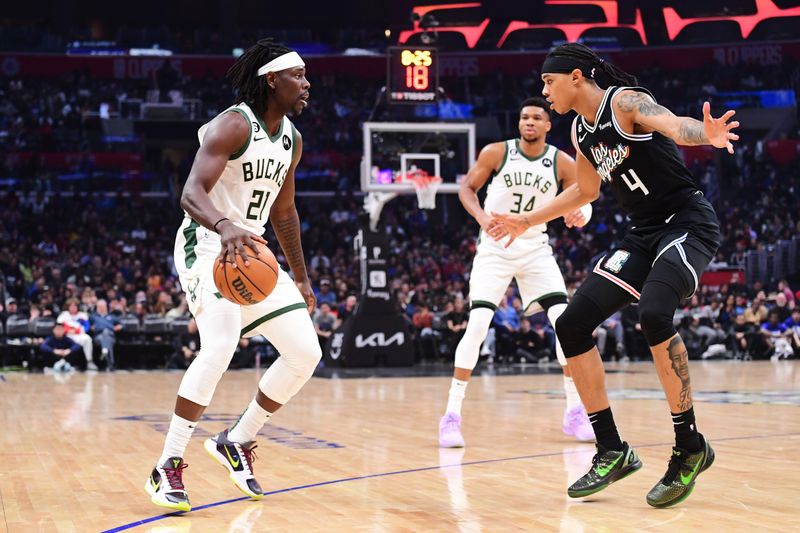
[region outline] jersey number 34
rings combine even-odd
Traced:
[[[514,199],[514,204],[509,213],[518,214],[521,212],[528,212],[532,211],[534,206],[535,196],[531,196],[530,200],[522,208],[523,195],[518,193],[513,193]]]

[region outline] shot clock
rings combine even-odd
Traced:
[[[438,77],[438,54],[435,48],[411,46],[407,47],[390,47],[387,51],[387,82],[389,103],[406,103],[410,104],[431,103],[437,101]]]

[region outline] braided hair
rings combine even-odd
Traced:
[[[637,78],[601,58],[598,54],[588,47],[579,43],[568,43],[557,47],[548,53],[546,57],[560,57],[572,59],[580,62],[603,73],[611,85],[632,86],[638,85]]]
[[[267,106],[268,86],[263,76],[257,74],[258,69],[273,59],[292,51],[292,50],[280,44],[276,43],[270,38],[264,38],[248,49],[240,56],[227,72],[226,77],[230,80],[235,93],[234,104],[244,102],[254,111],[257,116],[261,116],[266,110]]]

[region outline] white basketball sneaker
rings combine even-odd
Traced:
[[[204,442],[204,446],[207,452],[222,465],[227,468],[230,474],[230,478],[239,490],[248,496],[257,500],[263,498],[263,491],[253,474],[253,462],[256,457],[253,450],[257,447],[254,440],[243,444],[230,441],[227,437],[228,431],[227,429]]]
[[[151,496],[151,501],[156,505],[174,510],[187,512],[191,510],[191,505],[182,481],[182,472],[187,466],[180,457],[171,457],[161,465],[156,465],[144,486],[145,491]]]

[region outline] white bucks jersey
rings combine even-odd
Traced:
[[[543,154],[534,158],[527,157],[519,148],[519,139],[505,141],[504,160],[489,184],[483,209],[488,213],[494,212],[505,214],[526,214],[554,199],[558,192],[559,186],[556,170],[556,158],[558,149],[546,144]],[[530,228],[516,239],[515,243],[532,239],[538,242],[546,239],[546,223]],[[488,236],[482,235],[482,241],[486,239],[491,240]],[[500,247],[505,243],[499,243]]]
[[[218,181],[208,195],[216,208],[235,224],[261,236],[268,219],[271,207],[286,177],[292,161],[295,141],[294,127],[287,117],[283,118],[276,134],[270,135],[260,117],[256,116],[247,104],[242,103],[232,107],[224,112],[237,112],[243,115],[250,125],[250,135],[244,146],[236,153],[230,156],[229,160]],[[198,136],[201,146],[209,124],[205,124],[198,130]]]
[[[294,126],[287,117],[283,118],[276,134],[271,136],[261,118],[256,116],[247,104],[242,103],[226,109],[223,113],[233,112],[241,114],[247,121],[250,127],[249,137],[240,150],[231,155],[219,179],[209,193],[209,197],[216,208],[233,223],[258,235],[262,235],[272,206],[286,178],[293,159],[296,139]],[[191,246],[192,250],[186,249],[188,268],[193,251],[216,255],[220,248],[219,235],[204,228],[187,215],[179,233],[179,238],[183,236],[187,247]],[[210,123],[206,123],[197,131],[201,146]]]

